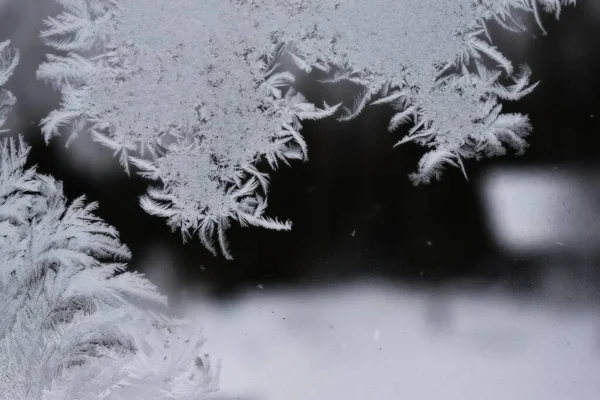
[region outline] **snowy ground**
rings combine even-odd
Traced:
[[[574,311],[498,294],[451,294],[435,297],[424,292],[389,287],[381,284],[357,284],[293,293],[271,293],[265,288],[226,305],[213,305],[202,299],[189,305],[188,312],[204,322],[207,339],[206,350],[222,361],[221,393],[232,398],[266,400],[359,400],[372,399],[517,400],[522,399],[567,400],[596,400],[600,398],[600,319],[592,311]]]

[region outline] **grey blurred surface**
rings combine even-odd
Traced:
[[[268,283],[229,303],[215,303],[203,296],[189,297],[185,305],[186,315],[198,318],[203,322],[208,340],[206,348],[214,359],[222,360],[221,391],[224,395],[245,393],[249,398],[265,400],[328,400],[333,399],[356,400],[372,399],[519,400],[533,399],[556,400],[596,400],[600,391],[600,320],[597,312],[588,308],[557,307],[533,298],[516,298],[501,290],[483,291],[479,289],[435,292],[377,282],[362,283],[283,292],[270,288]],[[444,314],[447,320],[442,330],[430,319]],[[430,313],[434,302],[445,305],[441,311]]]

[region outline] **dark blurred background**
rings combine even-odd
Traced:
[[[534,129],[526,155],[467,162],[468,182],[458,169],[448,169],[439,182],[413,187],[406,174],[413,172],[424,149],[411,145],[392,148],[402,133],[389,134],[386,129],[392,110],[383,107],[367,109],[358,119],[345,124],[332,119],[305,123],[302,132],[309,146],[309,161],[273,172],[268,214],[293,221],[291,233],[233,226],[228,233],[235,259],[228,262],[205,251],[197,238],[183,246],[180,235],[171,233],[164,221],[146,214],[138,207],[138,197],[144,193],[147,183],[138,177],[127,177],[109,151],[83,137],[68,150],[64,148],[65,138],[56,138],[46,147],[37,124],[56,105],[60,97],[46,85],[35,80],[35,72],[46,50],[34,34],[42,17],[52,9],[24,6],[22,2],[11,2],[3,9],[0,21],[0,37],[10,37],[22,53],[22,63],[7,87],[19,98],[12,128],[23,133],[33,147],[29,163],[61,180],[70,199],[85,194],[89,200],[100,201],[99,215],[119,230],[122,240],[133,250],[132,268],[146,272],[168,291],[206,287],[215,297],[234,296],[242,291],[342,283],[349,280],[386,279],[418,285],[502,285],[517,291],[536,289],[547,265],[566,254],[567,260],[580,260],[568,247],[548,252],[533,245],[528,251],[516,251],[497,241],[482,191],[488,171],[518,171],[532,166],[547,170],[566,169],[589,173],[589,189],[592,194],[600,176],[593,173],[600,159],[600,14],[591,4],[565,8],[558,22],[545,13],[543,23],[549,34],[542,37],[534,26],[533,33],[517,35],[496,29],[491,31],[496,45],[515,65],[526,63],[533,69],[533,79],[541,82],[537,89],[522,101],[506,104],[503,111],[529,114]],[[356,87],[325,87],[312,84],[307,91],[310,99],[325,96],[330,102],[352,99]],[[149,265],[159,264],[164,273],[149,270]]]

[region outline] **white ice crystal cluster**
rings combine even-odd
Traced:
[[[265,217],[269,177],[256,167],[264,159],[274,169],[282,162],[306,159],[306,146],[299,132],[301,118],[319,118],[334,113],[335,107],[319,109],[307,103],[289,87],[294,78],[289,72],[278,71],[280,59],[286,48],[272,36],[275,24],[291,16],[292,5],[266,9],[246,2],[224,0],[183,0],[166,2],[161,0],[136,0],[117,2],[106,0],[59,0],[65,10],[56,17],[47,18],[42,37],[48,44],[67,55],[50,55],[38,72],[39,78],[49,82],[62,91],[62,106],[42,121],[46,140],[58,134],[61,127],[68,125],[71,140],[82,132],[89,132],[97,140],[114,150],[127,170],[131,164],[139,168],[141,175],[159,182],[141,200],[142,207],[149,213],[165,217],[172,228],[181,230],[184,240],[196,231],[205,246],[215,254],[214,237],[226,258],[232,258],[224,233],[232,219],[242,224],[282,230],[290,229],[291,223]]]
[[[0,42],[0,134],[6,132],[8,129],[2,129],[8,117],[10,111],[16,100],[15,96],[9,91],[3,88],[2,88],[6,83],[14,71],[19,62],[20,57],[20,53],[11,47],[9,39],[4,41]]]
[[[13,400],[116,399],[199,399],[216,389],[216,373],[200,351],[203,340],[188,322],[165,317],[135,305],[135,301],[143,300],[164,308],[167,301],[143,275],[125,271],[130,252],[119,240],[116,230],[94,215],[95,203],[88,203],[81,197],[68,204],[60,183],[50,177],[37,173],[34,168],[24,169],[29,148],[20,140],[3,139],[0,145],[0,305],[0,399]]]
[[[94,214],[97,204],[86,202],[83,196],[69,203],[59,182],[26,166],[29,147],[20,138],[0,138],[0,400],[114,400],[137,399],[152,400],[201,399],[217,389],[217,371],[200,351],[203,340],[198,329],[191,322],[174,319],[135,304],[144,301],[163,309],[168,305],[166,297],[158,293],[157,288],[141,274],[125,271],[127,262],[131,255],[127,247],[120,242],[117,231]],[[0,83],[5,84],[18,62],[18,52],[11,50],[9,41],[0,44]],[[15,102],[15,97],[3,90],[0,105],[3,116]]]
[[[331,75],[324,82],[349,81],[362,87],[353,104],[343,108],[342,120],[351,120],[369,105],[390,104],[397,112],[390,121],[388,130],[393,131],[403,124],[411,123],[409,131],[398,143],[414,142],[430,150],[420,160],[417,172],[409,175],[414,184],[425,183],[438,178],[446,165],[460,167],[465,174],[463,159],[487,157],[506,154],[505,144],[522,154],[527,145],[524,139],[532,128],[526,115],[502,113],[502,100],[518,100],[532,91],[537,84],[530,84],[530,69],[526,66],[515,67],[493,44],[488,29],[491,24],[498,24],[510,31],[526,31],[526,17],[532,15],[542,30],[540,7],[558,16],[563,5],[575,4],[575,0],[387,0],[374,2],[363,0],[344,0],[325,2],[307,0],[298,2],[303,10],[312,9],[301,16],[311,31],[301,38],[295,37],[296,50],[293,58],[299,67],[307,71],[316,68]],[[253,3],[273,3],[258,0]]]
[[[265,159],[272,169],[291,160],[306,160],[308,150],[300,133],[302,120],[322,118],[336,114],[341,120],[351,120],[366,107],[387,104],[397,111],[388,124],[390,132],[410,122],[410,130],[398,143],[414,142],[429,149],[420,161],[417,172],[409,175],[415,184],[438,178],[446,164],[463,168],[463,160],[505,154],[507,145],[522,154],[532,128],[526,115],[502,113],[502,100],[517,100],[534,90],[528,66],[516,67],[493,45],[487,27],[494,22],[511,31],[526,30],[524,19],[532,15],[541,27],[540,9],[559,14],[561,7],[576,0],[174,0],[55,0],[64,7],[60,15],[48,18],[41,37],[56,50],[38,70],[38,77],[54,85],[62,94],[61,108],[50,113],[41,123],[47,141],[67,128],[70,140],[85,132],[115,151],[127,171],[133,164],[143,176],[157,182],[141,200],[141,206],[151,214],[166,218],[171,228],[180,230],[184,240],[196,233],[206,248],[216,254],[218,245],[225,258],[233,258],[224,233],[232,222],[288,231],[292,223],[266,217],[269,178],[260,161]],[[362,88],[353,103],[344,107],[310,104],[294,85],[296,67],[307,74],[316,69],[328,75],[323,83],[351,82]]]

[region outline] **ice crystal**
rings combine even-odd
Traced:
[[[117,231],[93,214],[97,203],[87,203],[82,196],[69,204],[64,196],[61,184],[50,177],[37,173],[34,168],[23,169],[29,149],[20,137],[16,142],[12,139],[3,139],[0,144],[0,299],[0,388],[0,399],[14,400],[53,399],[132,399],[143,394],[143,399],[197,399],[216,389],[216,372],[208,367],[199,369],[194,362],[203,341],[201,337],[194,338],[184,322],[153,313],[134,304],[133,300],[143,300],[162,307],[166,306],[166,298],[157,292],[156,287],[139,273],[124,271],[131,252],[119,240]],[[172,344],[168,352],[161,349],[167,342]]]
[[[37,73],[40,78],[50,82],[62,91],[62,108],[52,112],[42,122],[46,141],[58,134],[62,126],[70,125],[70,141],[83,131],[90,132],[95,139],[114,150],[128,171],[132,161],[141,168],[143,175],[159,180],[162,188],[151,188],[140,204],[149,212],[167,217],[172,227],[181,229],[184,238],[199,229],[200,237],[210,250],[215,251],[207,232],[218,231],[221,248],[226,257],[231,258],[223,233],[232,217],[242,223],[277,229],[289,229],[292,224],[265,217],[268,176],[256,169],[260,161],[265,160],[274,168],[293,159],[306,160],[306,146],[299,132],[302,118],[322,118],[335,112],[335,107],[318,108],[307,104],[290,86],[294,79],[290,73],[278,70],[285,45],[276,39],[273,24],[293,15],[293,4],[271,9],[250,2],[205,0],[201,2],[189,0],[172,2],[139,0],[116,2],[104,0],[60,0],[65,12],[46,20],[47,29],[41,34],[47,43],[58,50],[69,52],[66,56],[50,55]],[[275,20],[268,19],[272,13],[278,14]]]
[[[48,18],[41,38],[65,55],[50,54],[37,75],[62,91],[62,106],[42,121],[43,133],[48,141],[68,125],[70,141],[85,131],[116,152],[127,171],[134,163],[143,175],[158,182],[140,201],[146,211],[166,218],[173,229],[180,229],[185,240],[196,232],[206,247],[216,254],[215,239],[226,258],[232,258],[224,234],[231,221],[274,229],[290,229],[291,222],[267,218],[268,171],[259,171],[261,160],[267,160],[272,168],[293,159],[307,160],[307,147],[300,133],[302,118],[324,118],[341,110],[340,119],[349,121],[370,105],[390,104],[397,112],[390,121],[390,132],[409,121],[413,125],[400,143],[415,142],[429,149],[411,178],[415,184],[439,177],[446,164],[464,168],[463,159],[504,154],[506,144],[522,154],[531,128],[526,115],[501,113],[503,100],[518,100],[536,88],[529,81],[531,72],[527,66],[516,67],[493,45],[487,28],[491,22],[517,32],[527,28],[522,16],[532,15],[541,27],[540,7],[557,15],[563,6],[576,0],[334,0],[179,0],[166,2],[157,0],[57,0],[65,9],[59,16]],[[363,87],[353,103],[343,108],[308,104],[294,85],[293,65],[308,73],[316,68],[328,76],[320,81],[327,83],[348,81]]]

